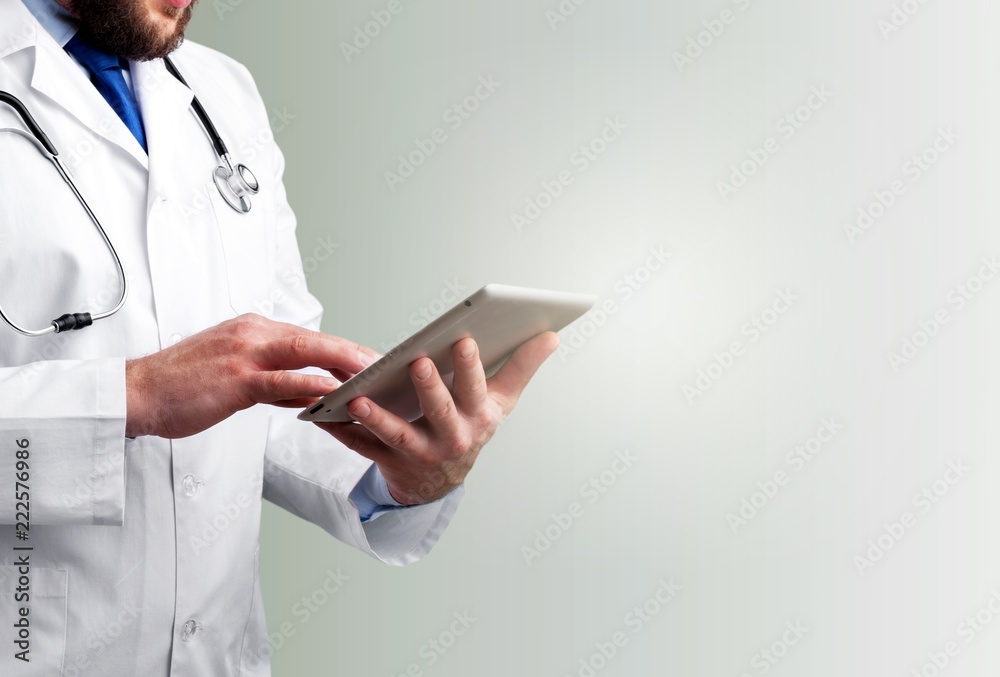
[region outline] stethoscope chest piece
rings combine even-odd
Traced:
[[[240,213],[248,213],[252,207],[250,196],[258,193],[259,185],[255,176],[249,168],[242,164],[237,164],[234,171],[228,156],[223,156],[224,164],[217,167],[212,176],[220,194],[230,207]]]

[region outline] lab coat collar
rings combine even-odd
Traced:
[[[148,159],[146,153],[132,134],[73,60],[38,23],[36,19],[19,0],[0,0],[0,60],[20,50],[33,48],[34,60],[30,77],[30,86],[60,106],[99,136],[118,146],[144,168],[148,168]],[[46,129],[51,126],[43,117],[39,122]]]

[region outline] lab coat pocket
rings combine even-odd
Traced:
[[[3,634],[3,650],[0,654],[0,674],[22,677],[60,677],[63,673],[66,636],[67,598],[67,571],[62,569],[0,565],[0,627]]]
[[[270,297],[274,289],[274,243],[273,225],[268,223],[263,204],[254,204],[249,213],[237,213],[221,196],[215,185],[211,184],[207,188],[222,243],[229,287],[229,295],[232,308],[239,314],[254,312],[266,315]]]

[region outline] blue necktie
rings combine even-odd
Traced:
[[[145,151],[147,147],[143,125],[136,102],[125,81],[122,71],[123,60],[116,56],[102,51],[83,41],[77,33],[65,46],[66,51],[70,54],[91,73],[91,81],[132,133]]]

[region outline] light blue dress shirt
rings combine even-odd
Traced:
[[[359,509],[362,522],[374,519],[387,512],[402,506],[392,498],[384,478],[374,463],[350,494],[350,498]],[[21,0],[43,27],[61,47],[64,47],[78,30],[77,19],[55,0]],[[131,89],[131,79],[126,69],[123,74],[127,83]]]

